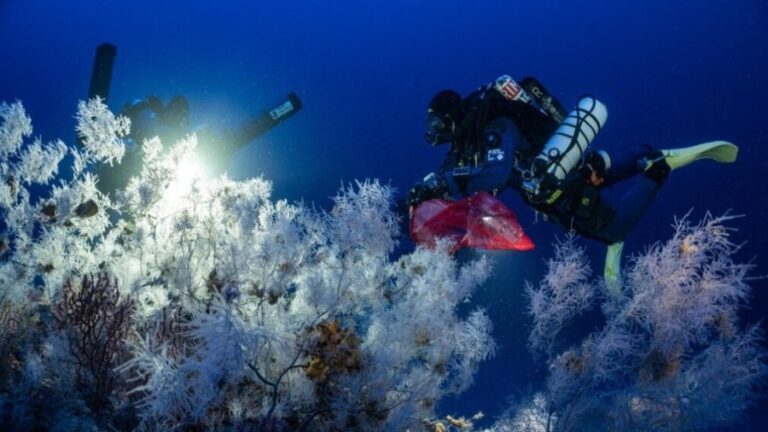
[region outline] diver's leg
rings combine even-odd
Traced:
[[[738,152],[738,146],[726,141],[713,141],[682,148],[657,150],[647,144],[627,151],[614,152],[609,155],[610,167],[605,173],[606,186],[614,184],[628,179],[634,175],[647,170],[657,162],[664,160],[672,170],[685,166],[695,161],[703,159],[709,159],[722,163],[730,163],[736,160]]]
[[[613,218],[606,225],[603,230],[604,237],[618,241],[623,241],[627,236],[631,230],[639,221],[650,206],[660,190],[661,182],[658,182],[646,175],[640,175],[632,179],[632,185],[628,191],[614,207],[615,211]]]
[[[606,182],[606,187],[628,179],[637,174],[641,173],[644,167],[639,161],[661,155],[661,153],[650,146],[645,145],[619,152],[615,152],[610,155],[611,162],[611,166],[606,172],[605,178]]]
[[[701,159],[710,159],[723,163],[730,163],[736,160],[738,149],[734,144],[724,141],[714,141],[684,148],[655,151],[649,147],[643,152],[638,152],[617,160],[616,164],[608,174],[614,176],[609,180],[613,183],[626,179],[639,172],[644,174],[635,177],[630,189],[614,207],[614,216],[600,233],[602,237],[611,241],[608,246],[604,270],[604,276],[609,295],[617,297],[620,293],[619,282],[621,254],[623,247],[623,241],[651,205],[662,185],[671,171]]]
[[[615,215],[611,222],[605,227],[607,237],[623,240],[638,222],[655,198],[662,185],[671,171],[701,159],[710,159],[723,163],[729,163],[736,160],[738,149],[734,144],[723,141],[715,141],[684,148],[655,151],[658,156],[655,160],[648,160],[645,164],[638,160],[634,164],[643,171],[642,175],[636,176],[630,189],[615,207]]]
[[[623,250],[624,240],[646,212],[660,190],[661,182],[646,175],[639,175],[634,178],[631,187],[614,208],[614,216],[601,231],[600,235],[605,239],[610,241],[607,248],[604,267],[604,280],[608,296],[616,298],[620,295],[620,271],[621,255]]]
[[[650,147],[635,152],[626,157],[617,160],[617,165],[608,170],[612,184],[642,171],[642,175],[635,176],[631,188],[614,207],[615,215],[604,229],[604,236],[615,241],[623,241],[645,212],[655,198],[661,186],[671,171],[702,159],[709,159],[723,163],[731,163],[737,159],[738,147],[731,143],[724,141],[714,141],[683,148],[663,150],[654,150]]]

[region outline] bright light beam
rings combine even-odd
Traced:
[[[193,204],[190,200],[194,188],[198,188],[204,185],[208,180],[208,171],[205,165],[199,157],[192,151],[183,155],[176,164],[174,171],[174,176],[164,194],[163,198],[159,204],[161,208],[158,210],[159,214],[166,216],[171,216],[189,207]]]

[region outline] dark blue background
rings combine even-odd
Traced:
[[[626,245],[631,253],[670,236],[672,219],[693,209],[692,218],[698,221],[706,212],[742,214],[734,240],[746,243],[738,258],[755,262],[755,275],[768,275],[765,229],[768,155],[768,4],[760,0],[593,0],[589,2],[484,0],[296,1],[126,1],[0,0],[0,101],[22,100],[33,119],[36,135],[49,139],[62,136],[72,142],[76,102],[86,96],[95,46],[108,41],[118,45],[110,104],[114,111],[134,99],[157,93],[166,100],[177,93],[189,97],[194,124],[232,128],[293,90],[304,100],[305,110],[237,155],[229,173],[238,178],[261,174],[274,181],[276,197],[309,200],[325,206],[340,184],[354,179],[379,178],[402,190],[438,164],[445,150],[428,147],[422,138],[425,107],[433,92],[450,86],[464,93],[501,75],[535,75],[568,107],[587,91],[607,103],[610,120],[594,145],[611,150],[646,142],[665,149],[716,139],[729,139],[742,147],[738,163],[724,167],[702,162],[674,173],[651,210]],[[539,247],[531,253],[492,253],[498,263],[492,282],[482,289],[475,302],[489,308],[501,348],[495,359],[483,365],[475,386],[459,399],[445,403],[445,411],[470,415],[481,408],[492,417],[505,407],[505,398],[538,381],[544,369],[533,365],[525,346],[529,323],[522,294],[523,280],[539,280],[558,228],[534,220],[533,213],[510,193],[505,197]],[[753,322],[767,316],[768,282],[754,280],[754,300],[744,319]],[[758,431],[767,426],[764,400],[744,426]],[[589,242],[589,254],[601,273],[603,247]]]

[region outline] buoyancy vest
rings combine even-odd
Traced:
[[[503,189],[515,176],[515,170],[520,163],[524,164],[536,155],[556,129],[559,123],[535,107],[525,102],[507,100],[494,89],[485,87],[471,94],[464,100],[462,108],[462,120],[455,132],[451,144],[451,149],[441,169],[450,186],[451,178],[455,179],[456,187],[451,191],[452,195],[472,193],[478,190],[492,191]]]

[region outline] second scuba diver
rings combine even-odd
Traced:
[[[607,119],[607,110],[602,103],[591,97],[583,97],[575,109],[568,114],[535,78],[526,78],[519,84],[507,75],[463,98],[455,90],[444,90],[437,93],[429,103],[426,139],[433,145],[449,144],[449,151],[440,167],[411,188],[406,199],[411,212],[422,202],[437,197],[459,199],[481,191],[496,194],[509,187],[519,192],[524,201],[551,220],[582,236],[603,242],[608,246],[604,274],[609,290],[616,290],[623,242],[651,204],[670,172],[700,159],[708,159],[728,163],[736,160],[738,149],[734,144],[724,141],[715,141],[678,149],[658,150],[648,146],[618,156],[590,149],[590,145]],[[612,202],[602,193],[605,188],[626,180],[633,181],[628,192],[617,202]]]
[[[210,171],[217,174],[225,171],[234,153],[299,111],[302,107],[301,101],[295,93],[291,93],[273,109],[261,113],[234,130],[223,130],[216,132],[210,128],[191,129],[189,118],[189,104],[184,96],[174,96],[165,106],[157,96],[152,95],[127,105],[122,109],[121,114],[131,119],[131,131],[126,141],[127,147],[125,159],[116,166],[102,166],[99,175],[99,188],[107,194],[125,186],[129,178],[137,174],[143,160],[141,144],[146,140],[156,136],[164,143],[172,144],[194,132],[198,135],[198,146],[196,150]]]
[[[121,163],[114,166],[105,165],[100,167],[98,174],[99,180],[97,184],[102,193],[112,193],[125,186],[131,177],[137,175],[142,165],[143,157],[142,145],[144,141],[156,136],[165,144],[170,145],[194,132],[198,135],[198,143],[197,152],[210,171],[217,174],[225,170],[233,154],[237,151],[295,114],[302,109],[302,102],[296,94],[291,91],[285,99],[271,109],[263,111],[236,129],[215,132],[210,128],[192,128],[189,119],[189,102],[184,96],[174,96],[165,106],[157,96],[152,95],[134,102],[123,107],[121,114],[131,119],[131,131],[126,140],[126,154]],[[117,46],[109,43],[102,43],[96,50],[89,89],[88,100],[97,97],[108,103]]]

